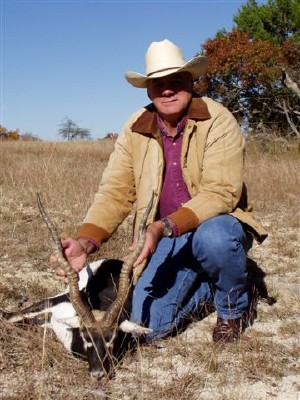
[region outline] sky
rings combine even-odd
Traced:
[[[207,39],[212,38],[222,27],[229,31],[234,27],[233,17],[246,1],[184,0],[119,1],[85,0],[0,0],[0,59],[0,124],[9,130],[19,129],[21,133],[30,133],[44,140],[58,140],[59,126],[65,117],[70,118],[81,128],[89,129],[93,139],[104,137],[108,132],[119,133],[128,117],[136,110],[149,102],[145,89],[134,88],[124,79],[124,73],[130,70],[145,74],[144,56],[150,43],[167,38],[181,48],[186,61],[195,56]]]

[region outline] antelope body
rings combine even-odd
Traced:
[[[68,351],[72,352],[76,356],[82,357],[88,361],[91,376],[99,378],[112,372],[116,359],[127,349],[131,342],[131,334],[142,334],[150,331],[131,322],[127,319],[130,313],[130,294],[123,307],[117,324],[109,337],[90,337],[86,332],[80,317],[71,303],[69,296],[69,287],[64,292],[37,302],[21,310],[14,312],[0,310],[0,316],[13,323],[24,321],[52,329],[58,339]],[[122,261],[114,259],[102,259],[90,264],[80,272],[78,284],[81,296],[84,302],[90,307],[97,321],[101,324],[101,320],[106,311],[116,298],[119,284],[120,273],[123,265]]]
[[[126,319],[130,313],[133,265],[144,246],[146,222],[151,209],[154,195],[153,194],[140,225],[139,240],[137,245],[131,255],[123,262],[119,260],[109,259],[100,260],[92,263],[82,270],[78,275],[64,258],[59,237],[55,228],[44,209],[38,194],[38,204],[40,212],[51,234],[53,250],[61,266],[65,271],[68,278],[69,286],[65,292],[38,302],[20,311],[10,312],[0,309],[0,316],[12,322],[27,320],[40,325],[48,324],[67,350],[88,360],[91,377],[101,378],[105,376],[110,376],[114,368],[116,357],[121,354],[130,334],[141,335],[149,333],[150,329],[139,326]]]

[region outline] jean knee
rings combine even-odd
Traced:
[[[246,255],[246,235],[242,226],[237,219],[229,215],[221,215],[209,219],[201,224],[195,232],[192,239],[193,253],[196,259],[201,263],[224,265],[224,261],[234,253],[239,252]]]
[[[221,251],[234,241],[238,241],[243,244],[246,239],[246,235],[240,222],[235,218],[230,215],[220,215],[209,219],[203,222],[196,231],[194,235],[193,241],[201,243],[204,248],[213,250],[214,251]]]

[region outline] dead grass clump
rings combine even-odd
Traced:
[[[92,381],[87,382],[87,365],[84,361],[77,359],[66,352],[62,345],[56,341],[52,334],[46,329],[36,328],[30,325],[12,325],[0,319],[0,328],[1,332],[0,341],[1,345],[0,356],[0,367],[1,375],[7,379],[1,380],[0,385],[2,398],[22,399],[31,400],[51,398],[70,400],[78,399],[78,394],[82,392],[82,398],[87,398],[92,399],[92,397],[83,397],[94,390],[100,391],[98,386]]]
[[[278,333],[281,335],[290,337],[295,336],[300,332],[300,322],[298,321],[292,321],[288,323],[283,323],[278,329]]]
[[[300,371],[295,364],[288,362],[291,355],[291,349],[278,343],[273,336],[273,340],[267,340],[262,337],[257,337],[249,343],[243,341],[240,343],[239,352],[242,356],[242,362],[244,374],[248,375],[256,375],[265,379],[270,378],[280,379],[287,374],[296,374]],[[234,355],[236,348],[232,350]]]

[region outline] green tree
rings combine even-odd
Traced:
[[[295,41],[300,40],[300,0],[268,0],[266,4],[258,5],[257,1],[253,0],[248,0],[246,4],[242,6],[237,15],[234,16],[234,21],[237,25],[237,29],[250,35],[252,39],[266,40],[278,45],[282,44],[285,40],[290,39]]]
[[[78,140],[91,139],[90,131],[87,129],[80,128],[74,121],[67,117],[65,117],[59,126],[60,126],[58,133],[63,139],[70,140]]]

